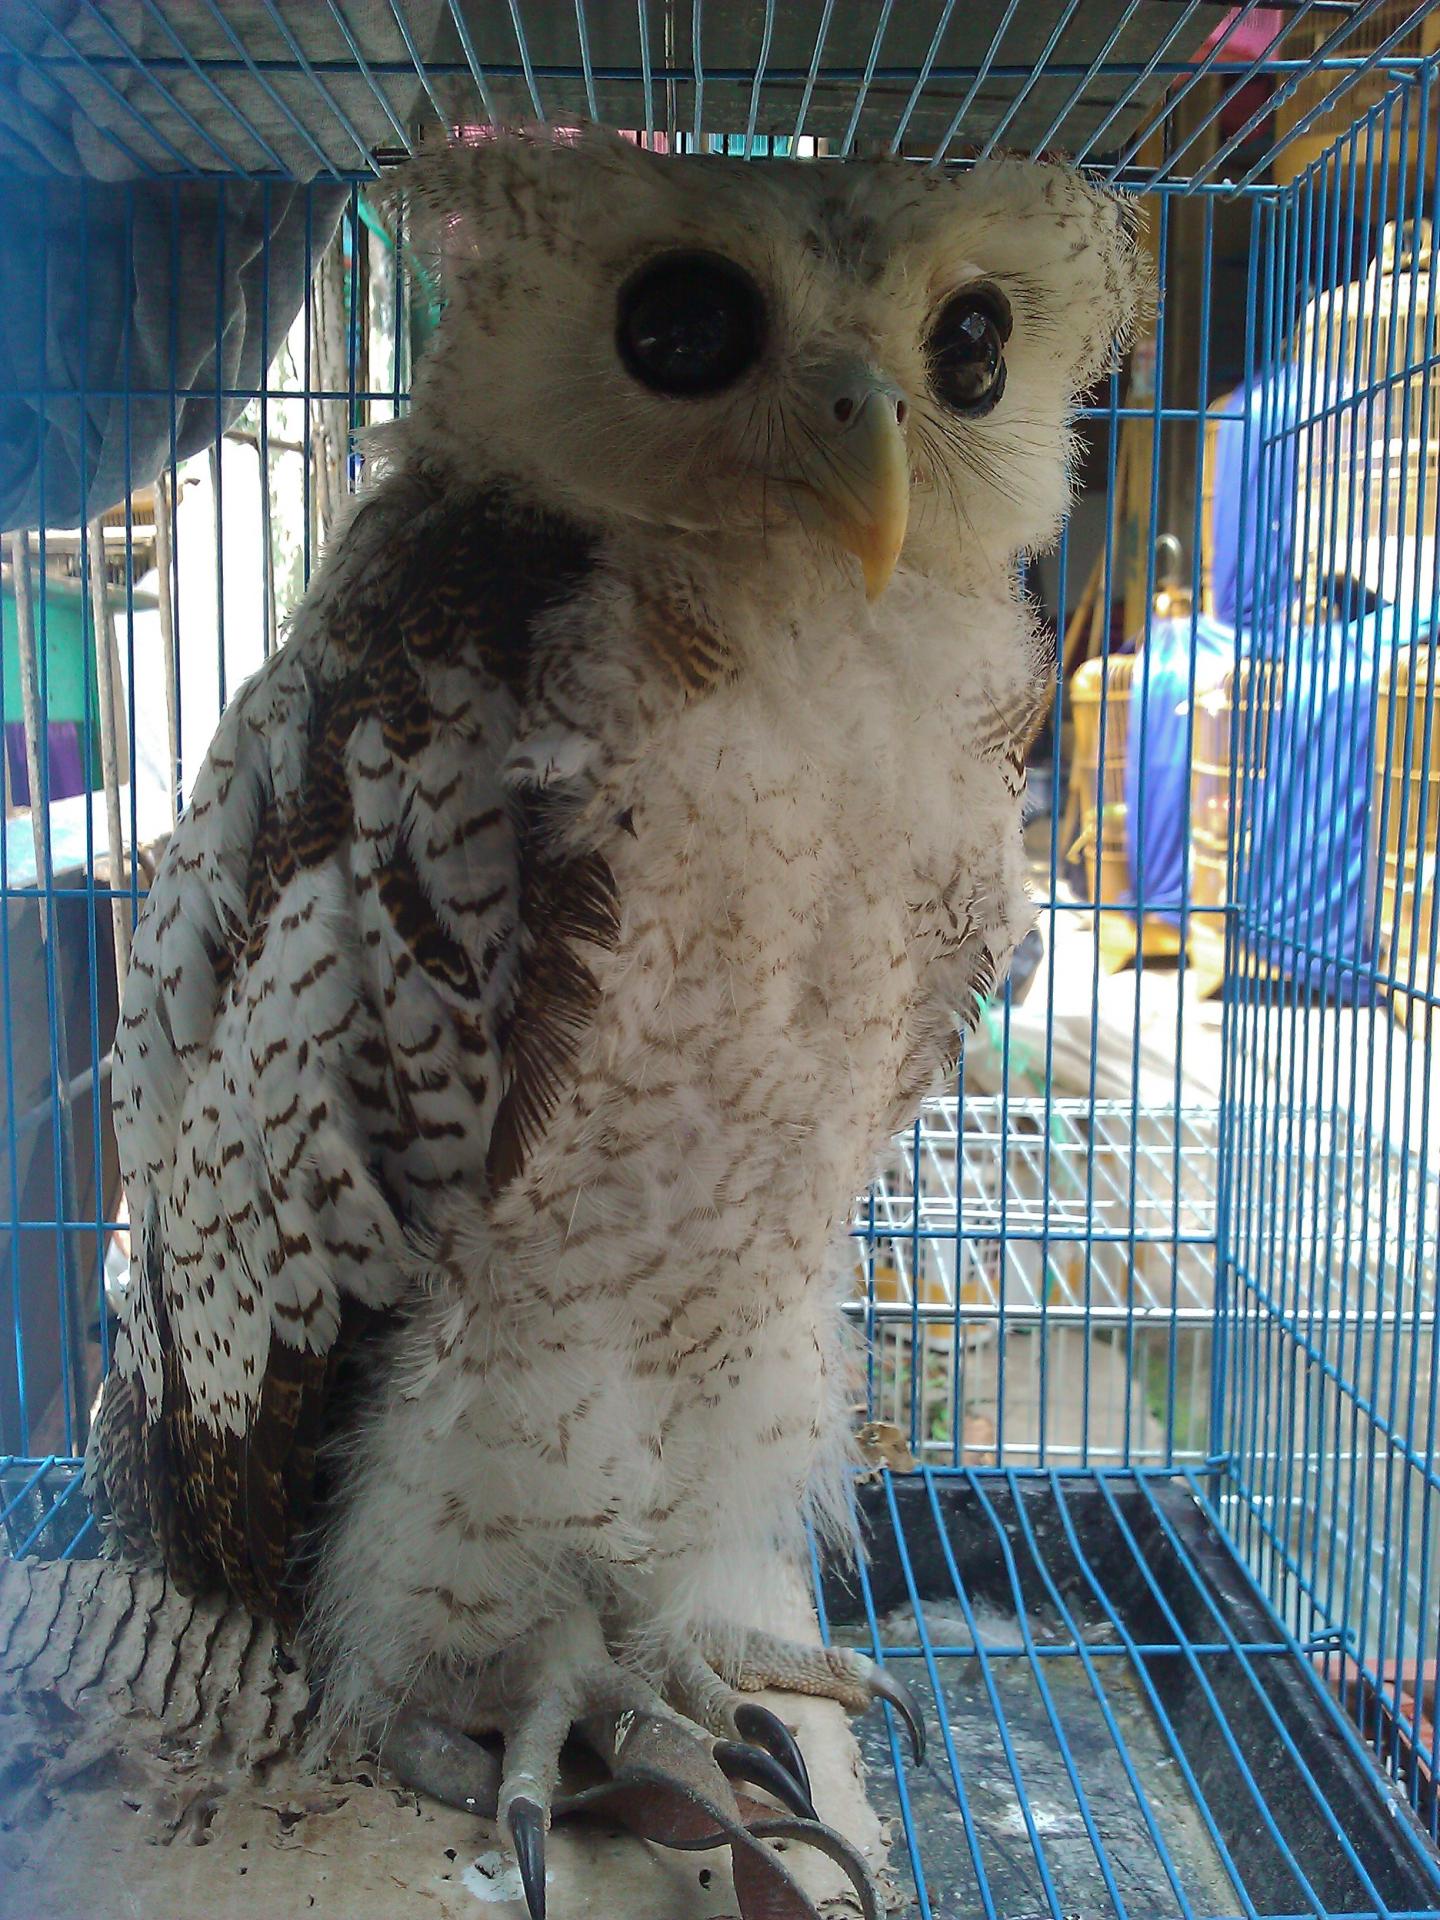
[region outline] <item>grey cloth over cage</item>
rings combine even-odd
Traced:
[[[369,170],[373,148],[406,149],[419,123],[595,118],[622,128],[691,132],[699,100],[683,70],[700,53],[706,131],[790,137],[802,119],[806,134],[883,149],[902,133],[913,151],[934,151],[964,118],[967,143],[994,138],[1017,150],[1059,142],[1070,151],[1103,132],[1106,146],[1124,143],[1171,82],[1152,62],[1184,60],[1231,16],[1226,1],[1032,0],[1006,9],[1000,60],[992,47],[999,5],[834,6],[834,0],[709,0],[523,0],[256,0],[0,0],[0,70],[9,44],[22,49],[13,109],[0,114],[0,170],[85,172],[96,178],[190,169],[309,177]],[[1061,28],[1066,71],[1045,73]]]
[[[303,300],[307,266],[323,252],[347,195],[344,187],[228,182],[146,180],[124,183],[28,184],[24,194],[9,194],[0,239],[0,528],[71,527],[113,507],[133,488],[149,484],[173,455],[182,459],[210,445],[244,407],[244,392],[255,390]]]
[[[0,3],[0,528],[77,526],[152,481],[169,460],[203,451],[239,414],[302,305],[307,271],[327,245],[349,191],[341,176],[369,172],[372,148],[400,145],[420,88],[395,11],[383,0],[348,0],[342,13],[309,0],[220,0],[204,7],[177,0],[31,0]],[[333,64],[350,54],[339,20],[383,73],[369,81],[354,67],[319,96],[296,59]],[[405,0],[405,30],[421,55],[429,53],[445,0]]]
[[[117,180],[199,171],[238,177],[262,174],[299,180],[369,173],[376,147],[403,148],[424,92],[415,59],[431,61],[447,0],[147,0],[0,0],[0,172]],[[499,11],[515,57],[508,9]],[[448,55],[461,56],[452,32]]]

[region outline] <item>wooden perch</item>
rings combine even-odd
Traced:
[[[307,1677],[277,1644],[273,1628],[234,1605],[186,1599],[162,1575],[104,1562],[0,1562],[0,1920],[368,1920],[422,1914],[436,1920],[525,1920],[518,1875],[491,1827],[414,1795],[366,1759],[307,1774],[293,1751],[310,1712]],[[736,1912],[726,1852],[684,1854],[653,1847],[601,1824],[559,1823],[548,1844],[549,1911],[561,1920],[719,1920]],[[800,1732],[820,1811],[878,1862],[882,1857],[878,1823],[864,1800],[854,1739],[838,1707],[784,1696],[769,1701]],[[787,1860],[827,1920],[847,1920],[859,1911],[837,1870],[819,1854],[795,1848]]]
[[[166,709],[171,821],[173,825],[178,816],[179,753],[176,638],[175,632],[176,590],[173,561],[173,532],[174,468],[158,477],[155,488],[156,555],[159,586],[158,612],[161,635]]]

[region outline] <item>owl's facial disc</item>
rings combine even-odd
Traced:
[[[800,406],[802,425],[795,437],[795,471],[786,473],[791,503],[801,521],[859,559],[868,597],[875,599],[891,577],[903,546],[908,520],[910,473],[904,430],[907,404],[901,392],[858,357],[846,356],[807,375]],[[770,324],[765,294],[745,270],[721,254],[677,248],[650,258],[623,282],[617,300],[616,350],[628,374],[652,393],[683,404],[718,400],[762,365]]]
[[[860,561],[867,597],[873,602],[888,584],[904,544],[909,514],[910,464],[904,428],[908,409],[903,394],[861,363],[849,362],[833,367],[819,377],[809,412],[815,426],[797,436],[796,510],[803,521],[826,534]]]

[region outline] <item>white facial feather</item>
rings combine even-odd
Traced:
[[[1112,361],[1131,326],[1143,277],[1133,242],[1133,207],[1060,168],[1001,158],[955,176],[892,159],[841,164],[661,157],[595,129],[575,143],[515,134],[422,158],[407,174],[412,244],[433,267],[449,303],[442,335],[418,374],[408,437],[476,476],[507,469],[544,500],[608,526],[637,524],[692,535],[723,550],[761,548],[770,566],[806,538],[775,479],[807,423],[807,372],[851,354],[893,382],[910,402],[909,454],[915,485],[905,563],[944,579],[991,578],[998,559],[1051,543],[1067,505],[1075,400]],[[767,345],[760,365],[712,399],[652,394],[622,370],[615,347],[617,291],[640,264],[663,252],[690,246],[721,255],[751,274],[766,301]],[[926,329],[948,296],[981,280],[1000,286],[1014,310],[1005,396],[985,419],[957,420],[927,394]]]

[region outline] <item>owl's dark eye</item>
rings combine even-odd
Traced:
[[[700,252],[676,252],[650,262],[625,282],[618,298],[617,346],[624,365],[640,382],[658,392],[683,397],[703,397],[727,388],[758,360],[764,344],[765,312],[761,294],[745,272],[721,256]]]
[[[972,418],[990,413],[1005,390],[1006,368],[1003,349],[1012,331],[1012,317],[1008,301],[998,288],[982,282],[954,295],[940,310],[926,342],[932,388],[939,399],[953,411]]]

